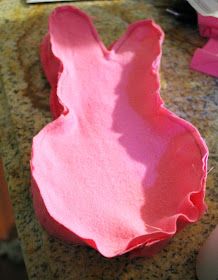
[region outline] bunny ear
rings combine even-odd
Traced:
[[[79,51],[80,56],[87,54],[90,56],[102,56],[106,50],[98,35],[96,30],[88,16],[77,8],[70,6],[65,6],[56,8],[49,18],[49,32],[51,40],[52,50],[55,56],[56,56],[62,60],[62,62],[69,60],[69,56],[76,55]]]
[[[161,47],[164,35],[163,31],[151,20],[143,20],[130,25],[126,33],[116,42],[115,42],[111,48],[112,53],[120,63],[124,64],[126,79],[128,81],[127,88],[130,102],[135,109],[141,114],[153,114],[158,110],[162,101],[159,95],[159,89],[160,85],[159,78],[159,70],[161,54]]]
[[[144,60],[144,62],[151,62],[155,60],[161,53],[161,46],[164,38],[164,34],[160,27],[151,20],[143,20],[135,23],[131,24],[125,34],[117,41],[113,44],[111,48],[116,54],[122,58],[129,55],[130,60],[131,58],[130,53],[137,57]]]

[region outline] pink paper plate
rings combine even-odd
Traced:
[[[140,21],[130,25],[125,34],[107,49],[100,39],[89,17],[81,11],[71,6],[58,7],[49,18],[49,34],[45,38],[41,47],[42,66],[51,85],[51,109],[54,120],[43,128],[33,139],[31,166],[33,200],[36,213],[40,222],[49,233],[68,242],[86,244],[97,250],[106,257],[113,257],[134,250],[133,255],[151,255],[157,252],[172,236],[186,225],[197,221],[206,209],[204,201],[208,150],[197,129],[165,108],[159,94],[160,85],[159,78],[159,70],[163,32],[152,20]]]

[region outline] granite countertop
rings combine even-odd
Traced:
[[[76,6],[81,7],[92,16],[105,44],[108,45],[124,31],[128,24],[136,20],[151,17],[165,30],[166,38],[163,47],[163,56],[161,70],[162,87],[161,94],[168,108],[180,116],[191,122],[198,128],[208,144],[210,152],[209,167],[210,171],[208,175],[206,199],[208,206],[208,211],[199,222],[188,227],[173,238],[167,247],[154,257],[149,259],[142,258],[130,259],[126,256],[112,259],[106,259],[92,249],[85,247],[68,245],[49,236],[41,227],[36,220],[29,191],[30,183],[29,163],[32,137],[46,124],[52,119],[49,110],[49,86],[42,72],[39,59],[39,43],[46,32],[48,15],[54,7],[61,4],[26,5],[23,0],[1,0],[0,21],[0,144],[5,173],[14,209],[19,236],[22,244],[29,279],[102,279],[106,280],[175,279],[196,279],[195,272],[196,255],[201,245],[218,222],[218,195],[216,162],[218,153],[216,142],[217,138],[218,80],[189,70],[189,63],[195,49],[203,45],[206,41],[199,36],[197,28],[186,27],[176,22],[164,13],[168,1],[153,1],[125,0],[75,2]]]

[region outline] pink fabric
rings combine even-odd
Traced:
[[[213,76],[218,77],[218,40],[216,39],[210,39],[206,45],[202,48],[198,48],[195,52],[190,65],[191,68],[200,72]]]
[[[216,17],[208,16],[203,16],[199,14],[198,13],[198,17],[199,31],[201,36],[206,37],[213,38],[217,38],[218,36],[218,19]]]
[[[198,48],[195,52],[191,62],[190,67],[194,70],[210,75],[217,77],[218,77],[218,19],[214,17],[198,15],[199,33],[200,31],[201,36],[210,38],[207,44],[202,48]]]
[[[127,32],[108,49],[102,43],[89,17],[78,9],[67,6],[58,8],[51,15],[49,21],[49,35],[45,37],[41,47],[41,59],[47,77],[51,85],[51,110],[55,120],[43,128],[33,140],[31,165],[33,202],[38,218],[49,233],[70,242],[86,244],[94,248],[107,257],[113,257],[135,249],[133,255],[151,255],[157,252],[173,235],[187,224],[197,221],[205,211],[204,200],[208,150],[197,129],[187,122],[179,118],[165,108],[159,94],[159,70],[163,32],[152,20],[139,21],[129,26]]]

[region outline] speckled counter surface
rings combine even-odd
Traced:
[[[94,1],[75,3],[93,16],[96,26],[107,46],[122,33],[129,23],[142,18],[152,17],[165,29],[166,39],[163,48],[163,55],[161,71],[162,85],[162,95],[167,107],[199,128],[209,147],[210,151],[209,169],[213,168],[208,175],[206,200],[208,205],[208,211],[198,223],[190,226],[173,238],[169,245],[156,256],[149,259],[140,258],[131,260],[126,256],[107,260],[93,250],[85,247],[67,245],[49,236],[38,223],[35,217],[29,192],[30,181],[29,164],[32,137],[47,123],[51,120],[48,103],[49,88],[42,71],[39,60],[38,46],[47,29],[47,18],[49,13],[58,4],[35,5],[29,6],[25,5],[23,0],[0,0],[0,134],[1,154],[4,164],[5,172],[16,217],[16,221],[30,279],[82,279],[126,280],[131,279],[138,280],[143,279],[184,280],[195,279],[195,262],[197,253],[201,245],[211,231],[218,222],[218,194],[216,161],[218,153],[217,145],[218,93],[218,80],[189,70],[189,63],[195,48],[203,45],[205,41],[198,35],[197,28],[193,29],[183,26],[167,16],[164,11],[168,1]]]

